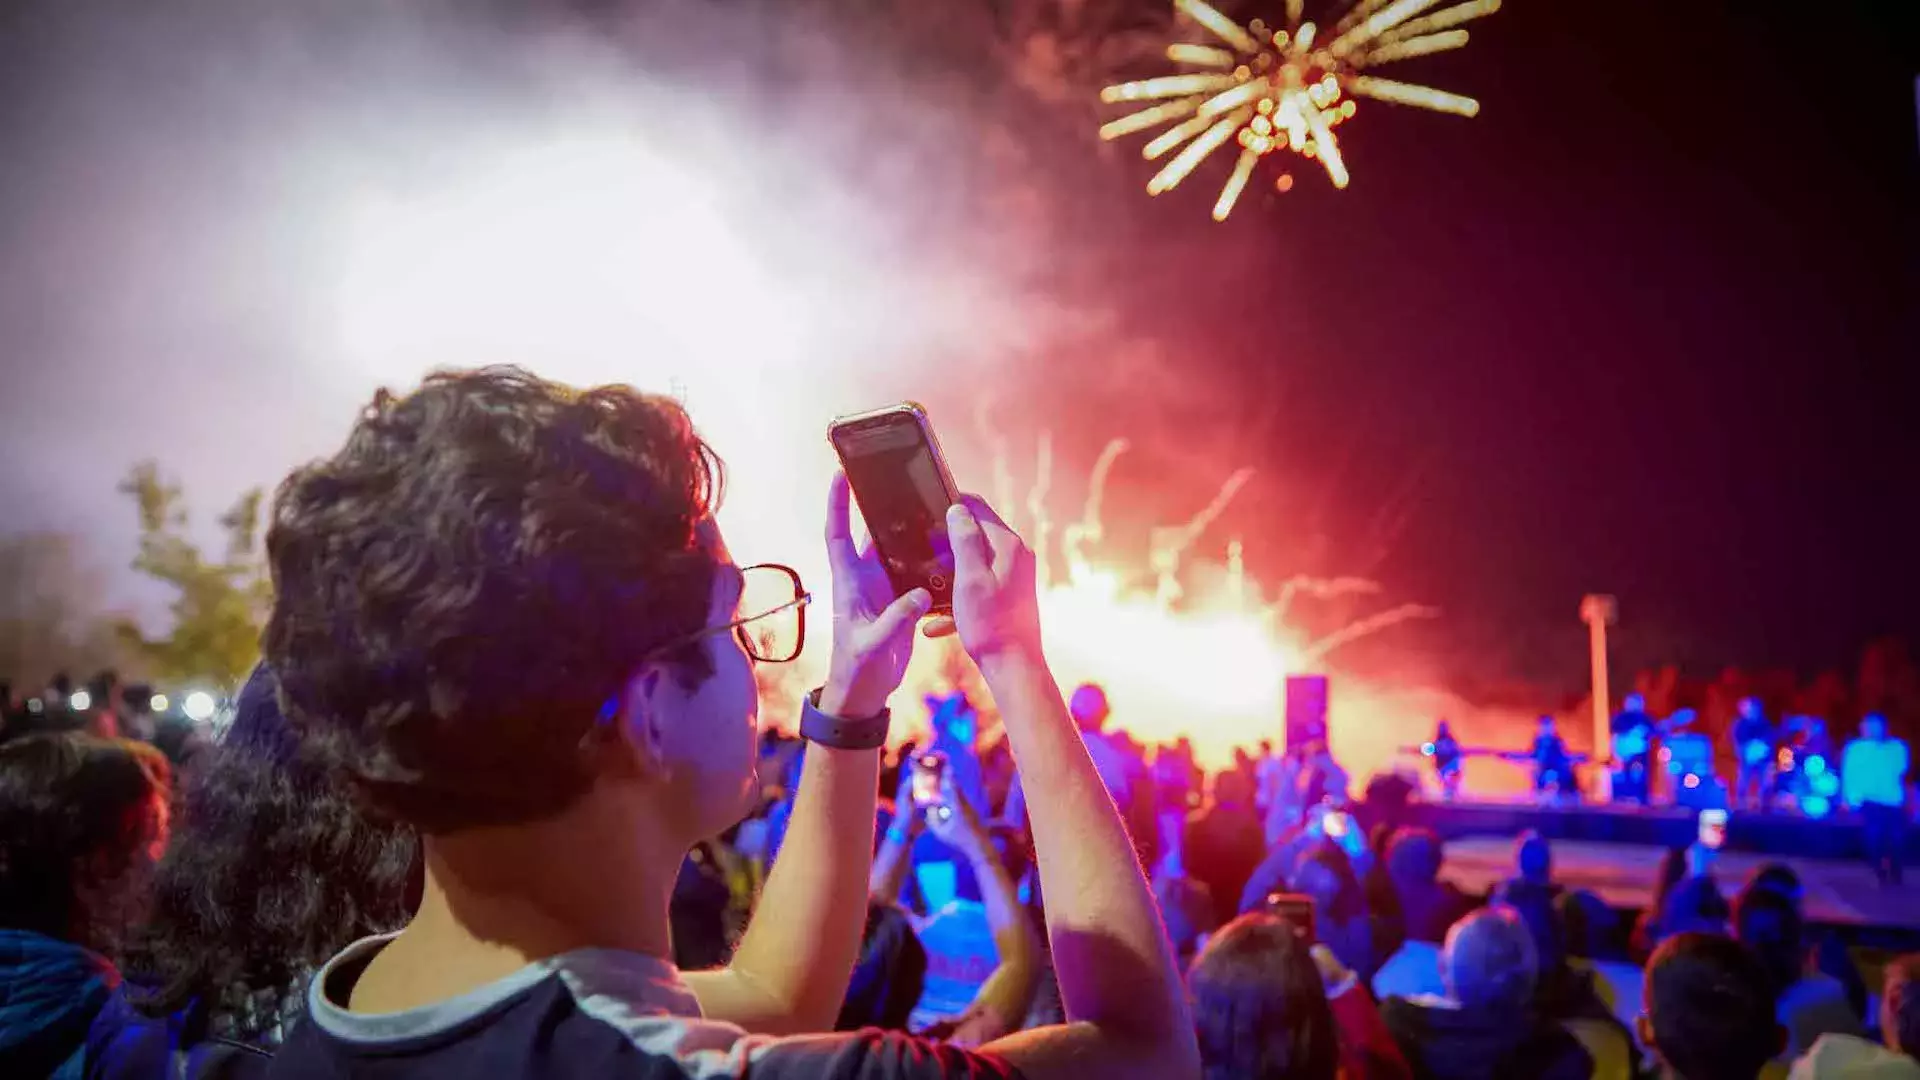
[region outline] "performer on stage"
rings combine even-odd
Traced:
[[[1861,737],[1849,742],[1843,751],[1841,777],[1844,803],[1861,816],[1867,856],[1882,885],[1900,885],[1902,878],[1907,773],[1910,765],[1909,750],[1905,743],[1888,735],[1884,716],[1872,712],[1861,719]]]
[[[1443,800],[1452,801],[1458,797],[1462,781],[1462,766],[1464,755],[1459,744],[1453,735],[1447,720],[1440,719],[1435,734],[1428,746],[1428,755],[1432,761],[1442,790]]]
[[[1655,722],[1647,712],[1644,695],[1636,692],[1625,696],[1622,711],[1612,718],[1613,754],[1612,796],[1615,801],[1650,802],[1649,767]]]
[[[1778,735],[1773,724],[1766,718],[1760,699],[1750,696],[1740,699],[1732,733],[1733,745],[1738,766],[1734,796],[1734,803],[1751,809],[1765,809],[1771,797],[1778,745]]]
[[[1530,755],[1534,771],[1534,790],[1537,796],[1549,800],[1578,792],[1573,771],[1573,759],[1557,730],[1556,720],[1551,714],[1538,717],[1536,737],[1533,741]]]

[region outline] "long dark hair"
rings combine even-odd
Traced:
[[[1190,968],[1188,978],[1205,1080],[1334,1080],[1340,1067],[1335,1028],[1318,969],[1301,934],[1280,918],[1266,913],[1249,913],[1230,922],[1209,940]]]
[[[274,1042],[273,1030],[297,1014],[306,977],[341,947],[365,935],[395,929],[406,920],[416,868],[417,839],[409,828],[370,819],[353,799],[341,775],[290,727],[278,708],[273,678],[264,666],[257,668],[239,696],[233,725],[216,748],[196,762],[177,801],[175,840],[160,868],[149,927],[129,959],[130,974],[146,989],[134,995],[136,1006],[151,1015],[165,1015],[197,1002],[215,1033],[249,1041]]]

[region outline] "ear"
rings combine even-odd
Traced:
[[[1657,1055],[1659,1051],[1654,1039],[1654,1032],[1648,1015],[1644,1012],[1635,1017],[1635,1029],[1641,1044],[1646,1047]]]
[[[663,779],[669,774],[661,728],[666,695],[671,692],[671,676],[660,664],[648,663],[636,672],[609,707],[612,715],[603,714],[598,723],[613,748],[615,766],[623,775],[643,779]]]

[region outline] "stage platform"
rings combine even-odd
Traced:
[[[1790,865],[1803,879],[1806,916],[1813,924],[1838,928],[1883,929],[1920,933],[1920,875],[1912,876],[1902,888],[1882,888],[1864,863],[1794,856],[1780,857],[1748,852],[1726,852],[1716,861],[1714,876],[1730,900],[1757,865],[1776,860]],[[1566,887],[1592,891],[1617,911],[1637,912],[1649,905],[1664,847],[1576,840],[1552,841],[1555,880]],[[1471,894],[1483,894],[1514,873],[1511,837],[1468,836],[1448,841],[1443,875]]]
[[[1556,880],[1569,887],[1591,890],[1619,912],[1638,912],[1649,904],[1661,859],[1667,849],[1690,845],[1697,836],[1696,812],[1679,808],[1641,808],[1575,805],[1544,807],[1527,802],[1413,803],[1403,820],[1433,829],[1449,841],[1443,874],[1470,893],[1482,894],[1513,873],[1514,836],[1534,828],[1552,843]],[[1776,860],[1792,866],[1804,882],[1807,917],[1815,924],[1850,930],[1885,930],[1920,936],[1920,849],[1920,829],[1908,832],[1910,877],[1903,888],[1882,888],[1860,855],[1859,824],[1845,819],[1812,821],[1784,815],[1735,812],[1730,818],[1727,843],[1716,863],[1715,876],[1729,899],[1757,865]]]
[[[1687,846],[1697,837],[1697,810],[1677,807],[1643,807],[1613,804],[1542,804],[1520,800],[1462,800],[1451,802],[1419,802],[1408,807],[1407,818],[1448,838],[1489,835],[1510,837],[1531,828],[1551,840],[1569,840],[1666,848]],[[1863,860],[1863,831],[1857,820],[1844,813],[1816,821],[1788,813],[1740,811],[1730,813],[1725,851],[1773,856],[1837,860]],[[1909,828],[1906,838],[1906,865],[1920,868],[1920,827]]]

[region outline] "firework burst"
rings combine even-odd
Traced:
[[[1263,156],[1285,150],[1319,162],[1336,189],[1348,186],[1349,174],[1334,130],[1355,115],[1358,97],[1472,117],[1480,107],[1475,99],[1424,86],[1364,74],[1392,62],[1460,48],[1469,40],[1462,24],[1498,10],[1502,0],[1469,0],[1426,14],[1443,0],[1358,0],[1327,30],[1304,17],[1304,0],[1286,0],[1284,27],[1255,20],[1243,27],[1202,0],[1174,0],[1175,6],[1202,26],[1218,44],[1175,43],[1165,53],[1189,72],[1112,85],[1101,92],[1107,103],[1156,103],[1103,125],[1100,135],[1109,140],[1170,124],[1142,148],[1148,161],[1174,155],[1146,185],[1150,195],[1172,190],[1212,153],[1232,142],[1241,150],[1213,208],[1214,220],[1226,220]],[[1283,172],[1275,182],[1281,192],[1291,187],[1292,176]]]

